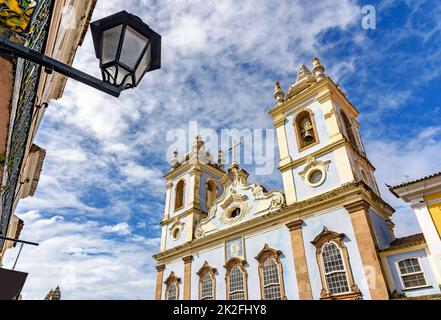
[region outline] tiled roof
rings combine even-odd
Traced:
[[[391,242],[388,248],[381,250],[382,251],[390,251],[411,247],[418,245],[423,244],[426,242],[424,235],[422,233],[413,235],[405,237],[399,238],[398,238]]]
[[[393,186],[388,186],[391,191],[394,189],[395,189],[409,185],[417,183],[428,179],[436,177],[441,176],[441,172],[439,172],[434,174],[433,174],[419,179],[407,182],[404,182],[400,184]]]

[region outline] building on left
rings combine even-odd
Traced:
[[[21,230],[26,223],[17,217],[14,212],[20,200],[34,195],[39,181],[46,153],[44,148],[35,144],[34,140],[45,112],[51,101],[62,97],[67,79],[65,76],[52,72],[34,63],[18,58],[0,54],[0,172],[1,190],[0,221],[0,236],[15,239],[19,238]],[[0,37],[14,42],[42,53],[71,66],[78,48],[82,44],[96,4],[96,0],[1,0],[0,5]],[[16,243],[0,239],[0,264],[7,250],[14,247]]]

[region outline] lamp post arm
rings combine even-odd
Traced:
[[[8,241],[15,242],[23,244],[35,246],[39,246],[39,244],[37,243],[21,240],[17,239],[14,239],[6,237],[0,236],[0,239]]]
[[[44,55],[39,52],[23,46],[11,41],[3,36],[0,36],[0,54],[4,54],[18,57],[33,62],[85,84],[89,86],[109,94],[118,98],[122,90],[119,88],[111,84],[89,75],[68,65]]]

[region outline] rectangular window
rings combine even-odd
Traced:
[[[410,289],[428,286],[426,280],[418,258],[411,258],[409,259],[402,260],[398,262],[398,267],[402,282],[405,289]]]

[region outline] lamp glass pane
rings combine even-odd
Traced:
[[[144,74],[150,67],[152,58],[151,55],[151,44],[149,44],[147,49],[142,58],[135,72],[135,77],[136,85],[138,84]]]
[[[116,83],[114,83],[118,86],[124,85],[124,87],[127,83],[131,83],[131,79],[132,77],[130,76],[131,72],[128,72],[130,71],[123,69],[125,68],[118,67],[118,73],[116,79]],[[126,77],[127,76],[129,77]]]
[[[145,47],[147,45],[148,39],[133,29],[129,26],[127,26],[124,38],[124,41],[120,57],[120,61],[129,67],[133,70]]]
[[[104,31],[102,35],[102,56],[101,60],[103,64],[116,60],[116,57],[119,45],[121,34],[122,29],[122,25],[120,25]]]
[[[114,65],[107,68],[106,69],[108,78],[107,81],[112,84],[118,86],[124,86],[124,87],[128,84],[132,84],[132,79],[131,72],[125,69],[118,65]]]

